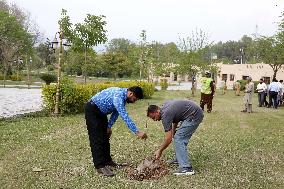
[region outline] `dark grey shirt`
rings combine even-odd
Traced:
[[[193,101],[189,100],[172,100],[164,103],[164,104],[161,108],[161,117],[162,123],[164,127],[165,132],[170,131],[172,128],[172,123],[177,123],[181,121],[188,120],[198,120],[203,117],[203,112],[201,108]]]

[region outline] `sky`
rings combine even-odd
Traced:
[[[164,43],[174,42],[177,43],[180,38],[190,37],[193,31],[200,29],[208,34],[209,38],[209,42],[214,42],[234,40],[240,40],[243,35],[251,36],[256,33],[259,35],[270,36],[276,33],[281,13],[284,9],[284,0],[5,0],[9,3],[14,3],[31,14],[31,19],[37,23],[41,32],[48,38],[53,39],[55,34],[59,29],[58,23],[62,8],[67,10],[67,15],[69,15],[73,24],[78,23],[82,23],[87,14],[100,15],[106,16],[105,21],[108,23],[106,27],[108,39],[119,38],[124,38],[129,39],[134,42],[140,41],[140,34],[142,30],[146,30],[147,38],[147,42],[156,41]]]

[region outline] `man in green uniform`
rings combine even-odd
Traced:
[[[211,76],[210,72],[206,71],[205,73],[205,77],[202,77],[201,80],[201,95],[200,106],[203,111],[204,111],[204,107],[206,103],[207,105],[207,111],[209,114],[212,110],[212,102],[214,95],[214,82]]]

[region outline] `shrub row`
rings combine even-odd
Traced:
[[[155,87],[153,83],[151,83],[140,81],[131,81],[125,82],[127,81],[117,82],[108,82],[92,84],[76,84],[65,78],[63,78],[61,83],[61,94],[59,106],[61,114],[71,114],[80,113],[84,111],[84,106],[87,101],[94,95],[104,89],[115,86],[116,87],[128,88],[132,86],[140,86],[143,90],[145,98],[149,98],[153,95]],[[44,101],[45,109],[48,111],[52,112],[54,111],[56,92],[56,85],[44,85],[42,92]]]
[[[9,75],[11,76],[6,76],[6,80],[18,81],[22,81],[22,76],[20,75],[16,76],[18,75]],[[4,75],[0,74],[0,80],[4,80]]]

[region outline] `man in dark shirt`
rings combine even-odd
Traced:
[[[194,102],[190,100],[173,100],[165,102],[161,108],[155,105],[149,105],[147,112],[147,116],[151,118],[155,121],[160,121],[161,119],[165,132],[165,136],[164,141],[160,147],[155,153],[156,160],[161,157],[163,151],[168,147],[172,140],[172,137],[174,140],[175,158],[179,166],[179,170],[174,173],[176,175],[192,175],[195,173],[192,167],[189,157],[188,153],[187,148],[188,143],[192,135],[202,121],[204,116],[201,108]],[[176,129],[179,123],[180,124],[177,130]]]
[[[129,116],[127,112],[125,107],[126,103],[133,103],[138,100],[143,98],[143,93],[142,88],[136,86],[128,88],[124,88],[112,87],[104,90],[98,93],[90,99],[85,108],[85,116],[88,132],[93,160],[94,165],[98,172],[106,176],[112,176],[116,175],[106,166],[116,167],[121,165],[113,161],[110,155],[110,146],[109,139],[112,132],[111,128],[116,121],[119,115],[124,121],[129,129],[136,135],[140,138],[145,139],[148,137],[144,132],[138,130],[135,124]],[[111,114],[109,121],[107,115]]]

